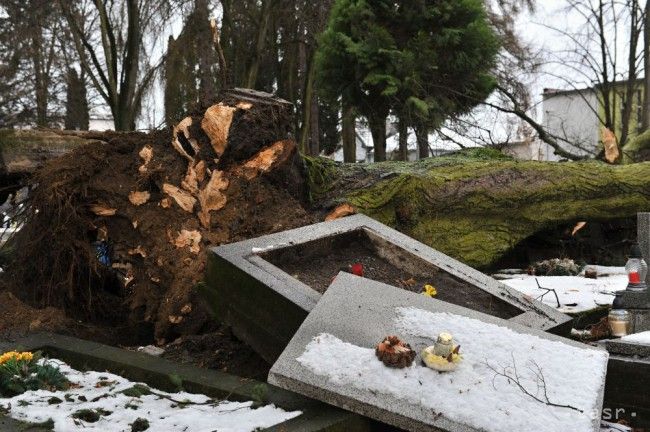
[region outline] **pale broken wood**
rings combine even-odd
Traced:
[[[181,183],[181,187],[185,190],[193,195],[198,195],[199,191],[199,184],[198,175],[195,168],[194,164],[190,163],[188,167],[186,175]]]
[[[188,212],[192,213],[197,200],[189,193],[171,184],[165,183],[163,186],[163,192],[167,194],[184,210]]]
[[[191,126],[193,121],[191,117],[186,117],[174,127],[172,145],[183,157],[187,158],[190,162],[194,162],[194,156],[198,153],[200,148],[196,139],[192,138],[189,129]],[[188,143],[193,153],[190,155],[184,146],[182,140],[187,143]]]
[[[285,161],[293,151],[296,145],[294,141],[290,140],[285,140],[277,142],[262,150],[239,167],[234,170],[237,175],[242,176],[248,180],[252,180],[259,175],[268,172],[276,165]]]
[[[149,145],[147,145],[143,147],[139,153],[140,158],[143,160],[143,164],[139,167],[139,172],[142,174],[146,173],[148,169],[148,165],[152,159],[153,157],[153,148]]]
[[[189,247],[191,253],[198,254],[200,251],[200,244],[202,236],[198,231],[191,231],[182,229],[174,241],[174,245],[178,248],[182,248]]]
[[[147,191],[131,191],[128,196],[130,203],[136,206],[140,206],[146,203],[147,203],[150,198],[150,193]]]
[[[159,204],[162,208],[166,209],[171,207],[171,200],[167,197],[166,197],[162,199]]]
[[[201,123],[201,127],[208,137],[214,150],[218,158],[222,155],[226,149],[229,132],[232,122],[233,116],[237,108],[228,106],[221,104],[216,104],[207,109]]]
[[[182,316],[178,316],[170,315],[168,318],[170,323],[173,324],[180,324],[183,320],[184,319]]]
[[[572,236],[574,236],[582,229],[587,225],[587,222],[581,221],[583,222],[578,222],[575,226],[572,231]]]
[[[601,135],[604,147],[605,153],[605,157],[606,161],[610,163],[614,163],[619,158],[620,154],[619,147],[618,149],[617,139],[614,133],[609,129],[604,126],[601,130]]]
[[[227,204],[227,198],[224,192],[229,187],[229,180],[225,177],[223,172],[214,170],[212,173],[210,180],[204,189],[201,190],[198,195],[199,201],[201,208],[198,214],[198,217],[203,227],[209,230],[210,226],[211,220],[210,212],[222,209]]]
[[[325,221],[330,221],[338,219],[355,214],[357,213],[355,208],[349,204],[345,203],[336,207],[333,211],[329,213],[325,219]]]
[[[130,249],[128,250],[128,254],[132,256],[136,255],[140,255],[142,258],[146,258],[147,256],[147,254],[144,248],[140,245],[139,244],[136,248]]]
[[[98,216],[104,216],[106,217],[115,215],[118,209],[112,208],[104,204],[95,204],[90,207],[91,212]]]
[[[202,160],[198,162],[194,168],[194,170],[196,174],[198,183],[200,183],[204,181],[206,177],[207,169],[205,161]]]

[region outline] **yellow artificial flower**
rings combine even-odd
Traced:
[[[20,355],[19,361],[20,360],[26,361],[28,362],[32,360],[33,358],[33,354],[30,352],[22,352]]]
[[[12,360],[19,361],[23,361],[30,362],[33,358],[33,354],[30,352],[22,352],[10,351],[0,355],[0,365],[4,364]]]
[[[436,288],[431,285],[428,285],[428,284],[424,286],[424,291],[421,293],[424,295],[432,298],[436,296],[437,295],[437,291]]]

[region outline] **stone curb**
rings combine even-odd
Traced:
[[[36,333],[12,342],[0,342],[0,352],[15,349],[34,351],[40,350],[49,356],[60,359],[75,368],[103,370],[120,375],[130,380],[142,382],[164,391],[177,391],[176,380],[181,379],[183,389],[188,392],[205,394],[211,397],[222,398],[237,401],[247,401],[255,399],[255,394],[259,392],[259,386],[266,386],[264,402],[271,403],[286,410],[301,410],[303,415],[265,430],[289,432],[318,432],[369,431],[377,429],[379,425],[371,420],[256,380],[247,379],[221,372],[176,363],[149,355],[108,346],[71,337],[46,333]],[[7,430],[24,430],[14,421],[0,416],[0,426],[7,424]]]

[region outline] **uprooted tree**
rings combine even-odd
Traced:
[[[31,304],[64,307],[72,316],[93,317],[122,328],[150,329],[160,343],[178,335],[198,332],[210,320],[200,294],[208,247],[318,222],[334,209],[363,212],[473,266],[487,267],[531,234],[559,224],[627,217],[650,207],[650,163],[611,166],[598,162],[563,163],[517,162],[485,149],[417,162],[344,165],[323,158],[301,158],[291,137],[292,105],[268,95],[247,91],[226,92],[219,103],[181,121],[173,130],[150,133],[42,133],[42,143],[68,143],[76,149],[46,164],[32,177],[33,191],[24,218],[25,226],[7,245],[15,250],[7,279],[15,293]],[[0,135],[3,148],[10,137],[15,161],[23,143],[36,156],[38,131],[23,136],[8,132]],[[11,165],[33,167],[38,162]]]

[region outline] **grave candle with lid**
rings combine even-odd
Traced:
[[[625,267],[628,275],[628,283],[627,290],[639,292],[647,290],[647,285],[645,282],[648,270],[647,264],[643,258],[640,248],[638,244],[633,244],[630,255]]]

